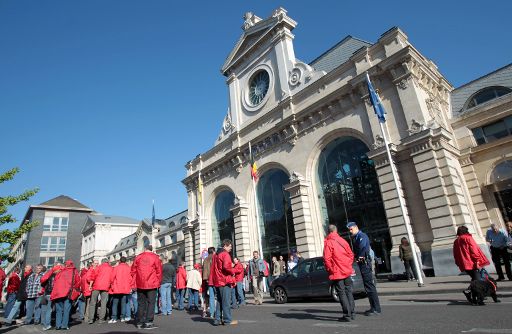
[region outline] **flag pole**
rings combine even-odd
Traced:
[[[405,202],[403,197],[403,193],[398,181],[398,173],[390,151],[390,144],[387,138],[386,132],[384,127],[385,119],[383,106],[381,104],[380,99],[373,88],[368,73],[366,73],[370,99],[376,113],[379,119],[379,123],[390,166],[401,209],[407,234],[409,239],[413,255],[413,260],[415,267],[416,275],[418,279],[418,287],[424,287],[423,275],[416,250],[416,243],[412,231],[410,220],[406,210]]]

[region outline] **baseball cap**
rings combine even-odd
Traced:
[[[356,226],[358,225],[354,222],[350,222],[345,226],[348,228],[355,226]]]

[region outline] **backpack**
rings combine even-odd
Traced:
[[[267,261],[263,260],[265,267],[264,276],[267,277],[269,276],[269,263],[268,265]]]

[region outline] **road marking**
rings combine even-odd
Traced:
[[[322,327],[335,328],[339,327],[354,328],[358,327],[360,325],[355,324],[337,323],[339,324],[329,323],[315,323],[317,324],[313,324],[313,326],[318,327]]]
[[[498,334],[505,333],[512,333],[512,329],[499,329],[481,328],[472,328],[472,329],[465,331],[460,331],[463,333],[494,333]]]

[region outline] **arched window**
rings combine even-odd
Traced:
[[[169,224],[169,228],[175,227],[175,222],[173,221],[172,220]]]
[[[506,87],[498,86],[488,87],[483,89],[479,91],[469,98],[464,109],[469,109],[474,107],[478,105],[512,92],[512,89]]]
[[[512,180],[512,160],[507,160],[498,164],[494,169],[491,175],[490,181],[492,185],[493,184],[503,181]]]
[[[182,225],[186,224],[187,220],[187,218],[186,217],[182,217],[180,220],[180,224]]]
[[[235,196],[230,190],[225,190],[216,195],[214,206],[213,208],[212,221],[212,232],[213,246],[217,247],[221,245],[221,241],[225,239],[232,240],[234,248],[234,221],[232,213],[230,210],[231,206],[233,205]]]

